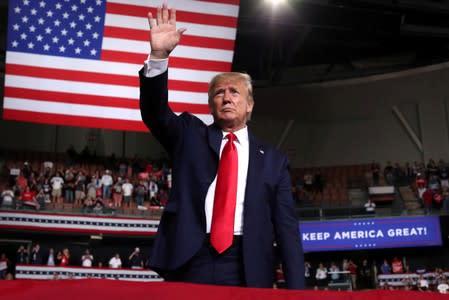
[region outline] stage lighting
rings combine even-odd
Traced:
[[[272,6],[277,6],[281,5],[286,4],[287,0],[268,0],[264,1],[267,3],[271,3]]]

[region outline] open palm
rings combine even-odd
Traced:
[[[166,58],[170,53],[178,44],[180,40],[181,36],[185,30],[184,28],[176,30],[176,13],[175,9],[171,9],[170,12],[165,3],[163,6],[157,8],[157,16],[155,19],[150,12],[148,15],[148,19],[151,31],[150,46],[151,44],[151,56],[154,58]]]

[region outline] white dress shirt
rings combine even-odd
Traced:
[[[238,155],[238,180],[237,193],[234,226],[234,235],[243,235],[243,211],[247,177],[249,161],[249,148],[248,129],[246,127],[234,132],[237,138],[234,142],[236,146]],[[148,58],[144,64],[143,76],[148,77],[154,77],[160,75],[168,69],[168,59],[152,59]],[[213,208],[217,176],[216,175],[208,190],[205,201],[206,229],[206,233],[210,233]],[[227,140],[226,136],[228,133],[223,131],[223,137],[220,149],[220,157]]]

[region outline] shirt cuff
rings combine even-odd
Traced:
[[[168,58],[164,59],[151,59],[149,55],[146,61],[145,59],[144,66],[143,75],[150,78],[155,77],[165,72],[168,68]]]

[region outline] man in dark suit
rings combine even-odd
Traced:
[[[272,287],[276,262],[274,244],[278,246],[288,288],[299,289],[304,288],[304,273],[303,256],[294,209],[287,157],[273,148],[260,143],[248,132],[247,123],[254,106],[251,81],[247,74],[237,73],[225,73],[217,75],[211,82],[209,88],[209,106],[215,122],[208,126],[191,114],[185,112],[178,117],[168,106],[167,72],[168,56],[178,43],[185,29],[176,29],[176,12],[165,5],[158,8],[156,19],[149,12],[148,16],[151,32],[151,54],[140,74],[140,104],[143,121],[169,154],[173,164],[173,184],[169,201],[162,216],[150,259],[150,266],[167,280],[199,283],[256,287]],[[221,248],[216,244],[225,233],[216,233],[219,221],[213,221],[224,210],[217,205],[222,194],[228,194],[229,190],[234,190],[233,196],[231,244]],[[229,149],[238,157],[235,162],[237,175],[220,175],[225,154]],[[221,182],[225,176],[235,178],[236,185],[223,186]]]

